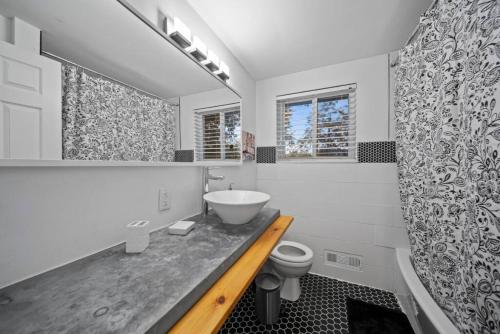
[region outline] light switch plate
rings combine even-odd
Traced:
[[[167,190],[164,188],[160,188],[159,192],[159,196],[158,200],[159,210],[162,211],[169,210],[170,208],[170,197]]]

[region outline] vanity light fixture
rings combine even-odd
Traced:
[[[199,37],[195,36],[193,36],[192,45],[185,50],[188,52],[199,61],[203,61],[207,59],[207,47]]]
[[[201,63],[213,72],[219,70],[219,62],[220,64],[219,58],[213,51],[209,50],[208,49],[207,58],[207,59],[203,61],[201,61]]]
[[[229,78],[229,67],[222,61],[220,61],[220,69],[213,74],[215,74],[221,78],[222,80],[227,81]]]
[[[191,30],[177,17],[171,17],[167,16],[164,20],[164,30],[175,42],[187,52],[191,54],[194,58],[207,68],[222,80],[225,81],[229,80],[229,67],[223,62],[219,58],[216,53],[207,48],[206,44],[197,36],[192,36]]]
[[[165,27],[164,27],[168,35],[175,41],[183,48],[188,48],[191,44],[191,30],[177,17],[172,18],[166,17],[164,23]]]

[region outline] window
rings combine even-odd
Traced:
[[[240,106],[232,104],[227,106],[206,108],[200,109],[195,111],[195,140],[196,144],[195,148],[196,158],[197,161],[208,160],[241,160],[241,133],[240,110]]]
[[[280,97],[277,101],[277,147],[278,159],[342,158],[354,159],[356,155],[355,150],[356,142],[355,85],[349,85],[333,89],[324,89],[304,94],[292,94]]]

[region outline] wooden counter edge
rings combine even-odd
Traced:
[[[257,274],[265,263],[271,252],[294,219],[290,216],[279,216],[248,249],[215,283],[167,333],[170,334],[200,334],[217,333]]]

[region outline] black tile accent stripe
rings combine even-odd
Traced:
[[[274,146],[271,146],[267,147],[257,147],[257,157],[256,162],[259,163],[276,163],[276,147]]]
[[[281,305],[280,318],[278,322],[272,325],[261,324],[257,319],[255,311],[255,286],[251,285],[221,329],[219,334],[239,333],[270,334],[284,333],[323,334],[329,333],[342,334],[348,334],[347,298],[352,298],[388,308],[394,310],[400,310],[398,302],[393,293],[350,283],[312,274],[307,274],[300,279],[302,291],[301,297],[297,301],[293,302],[281,299]]]
[[[194,160],[194,150],[176,150],[175,153],[175,162],[193,162]]]
[[[358,162],[363,163],[396,163],[396,146],[395,141],[379,141],[375,142],[358,142]]]

